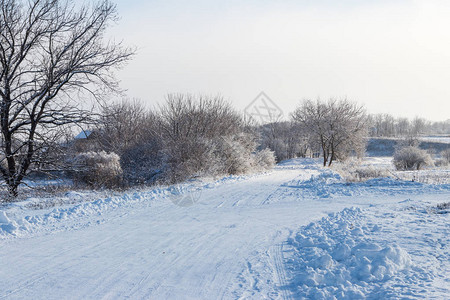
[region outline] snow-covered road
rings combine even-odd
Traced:
[[[297,234],[300,227],[319,220],[330,213],[342,211],[346,207],[376,208],[406,200],[435,203],[448,200],[450,194],[448,186],[437,187],[413,184],[401,184],[388,181],[375,184],[363,184],[352,186],[336,182],[335,175],[322,171],[314,164],[294,160],[277,167],[273,172],[236,180],[226,180],[204,186],[192,196],[195,203],[186,205],[178,200],[187,200],[167,191],[159,192],[138,192],[125,196],[117,196],[104,200],[64,206],[56,209],[33,211],[29,209],[4,207],[0,246],[0,299],[155,299],[288,298],[298,294],[288,270],[283,251],[283,245]]]

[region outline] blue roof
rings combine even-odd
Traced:
[[[87,139],[92,133],[92,131],[88,130],[83,131],[85,130],[81,131],[75,138],[76,139]]]

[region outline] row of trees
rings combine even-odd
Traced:
[[[425,134],[450,134],[450,120],[442,122],[430,122],[420,118],[409,119],[405,118],[395,118],[388,114],[366,114],[364,107],[345,100],[331,99],[327,101],[319,101],[305,100],[291,115],[290,121],[277,121],[261,126],[261,146],[271,148],[275,153],[278,161],[294,157],[315,156],[323,156],[323,165],[330,165],[335,159],[345,159],[348,155],[363,156],[366,148],[367,137],[401,137],[403,142],[399,142],[399,148],[419,145],[418,136]]]
[[[113,168],[115,157],[109,156],[111,164],[103,163],[111,152],[119,157],[122,183],[126,185],[143,184],[151,184],[157,182],[173,183],[200,176],[213,176],[227,174],[240,174],[264,170],[274,165],[275,159],[273,152],[266,149],[257,150],[258,138],[255,128],[246,123],[242,115],[233,109],[231,105],[220,97],[198,97],[180,94],[178,95],[169,95],[165,104],[153,111],[147,110],[138,102],[129,102],[125,101],[111,104],[103,108],[100,118],[87,139],[70,144],[68,149],[74,149],[78,153],[71,153],[76,166],[71,169],[85,173],[96,173],[96,162],[92,159],[97,157],[99,162],[112,171],[118,168]],[[87,178],[86,182],[93,185],[117,183],[117,178],[105,176],[93,178],[87,174],[77,178]],[[80,155],[85,163],[88,156],[94,170],[86,170],[78,164]],[[104,153],[100,157],[92,153]],[[108,177],[108,182],[103,181]]]
[[[168,96],[165,104],[153,111],[147,110],[137,101],[131,102],[126,101],[105,105],[95,126],[86,142],[80,148],[78,144],[71,148],[80,153],[72,169],[93,174],[101,172],[95,167],[91,170],[80,167],[79,161],[88,162],[95,165],[95,158],[99,159],[97,165],[101,165],[115,174],[118,169],[116,165],[119,161],[124,185],[147,184],[159,181],[170,182],[179,182],[196,176],[214,176],[224,174],[241,174],[270,168],[275,162],[274,152],[278,161],[299,156],[323,156],[323,166],[330,166],[334,160],[342,160],[351,155],[363,156],[365,149],[365,139],[367,135],[367,118],[363,107],[349,101],[332,99],[326,102],[305,100],[293,113],[291,122],[275,122],[261,126],[252,124],[220,97],[205,97],[179,94]],[[89,184],[105,184],[104,178],[111,183],[117,183],[117,177],[98,176],[97,181],[88,174],[77,177],[86,179]],[[105,163],[109,156],[110,164]]]
[[[396,118],[389,114],[372,114],[368,116],[369,131],[369,135],[373,137],[406,137],[417,136],[425,134],[448,134],[450,131],[450,120],[439,122],[431,122],[421,118],[417,117],[411,120],[407,118]]]

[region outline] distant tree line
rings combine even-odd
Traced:
[[[403,118],[396,118],[389,114],[372,114],[368,116],[369,134],[372,137],[404,137],[424,135],[441,135],[450,133],[450,119],[446,121],[436,122],[428,121],[422,118],[417,117],[413,119]]]
[[[137,101],[123,101],[105,105],[101,111],[97,123],[91,128],[89,137],[69,144],[72,172],[76,173],[74,178],[83,179],[85,183],[96,186],[117,185],[117,176],[121,176],[122,185],[149,184],[158,182],[174,183],[201,176],[213,176],[229,174],[241,174],[266,170],[273,166],[274,162],[296,157],[323,157],[323,166],[330,165],[337,160],[344,160],[349,156],[364,156],[367,133],[367,116],[364,107],[347,100],[338,100],[318,101],[306,100],[292,113],[290,121],[280,121],[259,125],[246,118],[220,97],[211,97],[173,94],[167,96],[166,102],[156,109],[150,110]],[[99,165],[109,172],[115,176],[108,176],[99,169]],[[91,174],[103,174],[95,180]]]
[[[410,146],[418,147],[418,136],[429,135],[450,135],[450,120],[439,122],[433,122],[417,117],[413,119],[401,118],[396,118],[389,114],[367,114],[363,107],[344,99],[340,100],[331,99],[327,101],[314,100],[304,100],[291,115],[289,121],[276,121],[260,126],[260,132],[261,138],[260,143],[261,147],[266,147],[274,151],[278,161],[296,157],[323,157],[323,165],[329,165],[336,160],[343,160],[349,156],[363,156],[366,149],[366,144],[369,138],[376,137],[391,137],[400,138],[399,148]]]

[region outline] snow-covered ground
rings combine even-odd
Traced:
[[[318,161],[297,159],[281,163],[270,173],[251,176],[229,177],[216,181],[191,183],[176,187],[164,187],[120,193],[68,192],[63,197],[43,199],[33,198],[0,207],[0,299],[274,299],[306,298],[327,299],[447,298],[450,293],[450,249],[449,245],[450,213],[444,209],[436,209],[437,204],[450,201],[450,185],[403,181],[392,178],[373,179],[362,183],[347,183],[330,170],[320,168]],[[379,158],[379,166],[387,162]]]

